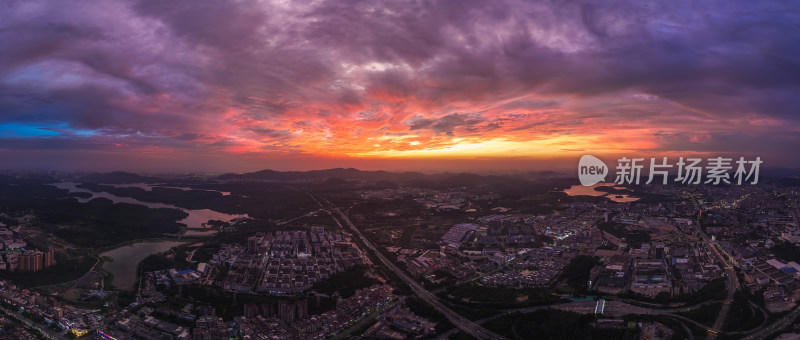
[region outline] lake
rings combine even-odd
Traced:
[[[105,262],[101,267],[113,274],[113,285],[121,289],[128,290],[135,289],[136,272],[137,264],[149,255],[167,251],[171,248],[181,244],[184,242],[170,241],[153,241],[151,242],[142,242],[120,247],[100,254],[100,256],[108,256],[114,260],[111,262]]]
[[[189,228],[209,228],[210,226],[203,225],[210,220],[219,220],[228,222],[237,217],[239,215],[228,214],[215,211],[208,209],[185,209],[173,205],[161,203],[140,201],[130,197],[123,197],[104,192],[95,192],[88,189],[77,187],[78,183],[72,182],[62,182],[50,184],[61,189],[66,189],[70,192],[78,192],[89,193],[93,197],[85,198],[77,198],[79,202],[85,203],[95,198],[105,198],[110,200],[115,203],[126,203],[143,205],[152,208],[166,208],[182,210],[189,216],[177,222],[185,224]]]
[[[603,196],[615,202],[623,203],[628,202],[633,202],[638,200],[640,198],[628,195],[610,194],[606,192],[594,190],[599,187],[613,187],[616,189],[625,189],[625,187],[620,187],[615,183],[598,183],[591,186],[574,185],[564,190],[565,193],[570,196]]]

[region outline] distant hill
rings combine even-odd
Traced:
[[[318,170],[314,170],[302,172],[298,171],[289,171],[283,172],[272,170],[263,170],[256,172],[240,174],[224,174],[214,178],[221,181],[240,180],[268,181],[275,182],[298,182],[323,180],[331,178],[350,179],[356,179],[370,181],[378,181],[383,180],[394,181],[403,177],[410,178],[421,178],[426,175],[411,172],[397,173],[382,171],[363,171],[352,168],[333,168],[335,169]]]
[[[426,174],[415,172],[363,171],[351,168],[335,168],[333,169],[305,171],[306,172],[294,171],[283,172],[272,170],[264,170],[250,173],[236,174],[224,174],[212,179],[220,182],[239,181],[259,181],[266,182],[343,184],[353,181],[368,183],[382,187],[390,187],[394,185],[408,185],[420,187],[444,188],[467,187],[471,188],[480,187],[511,190],[524,190],[534,184],[541,185],[545,182],[549,185],[559,183],[570,176],[551,172],[537,173],[533,172],[516,175],[483,175],[471,173],[446,173]]]
[[[215,182],[221,184],[241,181],[246,182],[290,183],[298,184],[303,183],[318,185],[328,188],[341,188],[351,186],[365,186],[373,188],[390,188],[400,186],[408,186],[443,189],[450,188],[480,188],[484,191],[526,191],[534,187],[547,188],[574,184],[568,175],[552,172],[533,172],[511,175],[486,175],[470,173],[455,173],[451,172],[428,174],[416,172],[364,171],[352,168],[335,168],[331,169],[304,171],[277,171],[268,169],[255,172],[238,174],[228,173],[201,179],[189,176],[149,176],[120,171],[105,173],[97,173],[78,178],[79,181],[105,184],[158,183],[168,183],[173,186],[206,184]]]

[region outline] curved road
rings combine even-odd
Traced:
[[[708,301],[694,305],[675,308],[651,308],[634,305],[622,301],[614,300],[606,300],[604,308],[603,314],[612,316],[619,317],[629,314],[638,314],[661,315],[668,316],[677,319],[681,324],[688,323],[700,328],[707,330],[711,328],[681,315],[675,314],[678,313],[693,310],[710,303],[720,302],[718,301]],[[589,300],[557,304],[527,307],[502,310],[496,315],[475,321],[475,323],[481,324],[507,314],[516,312],[527,313],[550,308],[585,314],[591,314],[595,312],[597,301]],[[719,333],[734,335],[745,335],[760,331],[764,326],[766,322],[766,317],[760,326],[750,330],[734,332],[725,332],[719,331]],[[453,329],[437,337],[436,339],[446,339],[450,336],[456,333],[460,329]],[[689,330],[688,334],[692,335]]]

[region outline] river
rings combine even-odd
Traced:
[[[101,267],[113,274],[113,283],[115,287],[126,290],[131,290],[135,288],[136,270],[140,261],[150,255],[166,251],[173,247],[181,244],[184,242],[170,241],[154,241],[150,242],[141,242],[130,245],[117,248],[100,254],[100,256],[106,256],[112,258],[113,262],[105,262]]]

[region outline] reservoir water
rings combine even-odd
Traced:
[[[595,190],[596,188],[603,187],[613,187],[616,189],[625,189],[625,187],[620,187],[615,183],[598,183],[591,186],[575,185],[564,190],[565,193],[570,196],[604,196],[612,201],[621,203],[628,202],[633,202],[639,200],[639,198],[628,195],[608,194],[610,193]]]
[[[102,268],[113,274],[113,285],[121,289],[130,290],[135,289],[136,270],[138,263],[149,255],[167,251],[171,248],[181,244],[184,242],[170,241],[153,241],[149,242],[141,242],[126,246],[123,246],[100,254],[100,256],[105,256],[110,257],[114,261],[103,263]]]
[[[237,215],[223,213],[208,209],[186,209],[168,204],[153,202],[145,202],[129,197],[124,197],[105,192],[95,192],[88,189],[77,187],[78,183],[72,182],[62,182],[50,184],[61,189],[66,189],[70,192],[79,192],[92,194],[90,198],[77,198],[79,202],[85,203],[95,198],[105,198],[110,200],[115,203],[126,203],[143,205],[152,208],[163,208],[178,209],[185,212],[189,215],[178,223],[184,223],[189,228],[207,228],[203,225],[210,220],[219,220],[227,222],[237,217]]]

